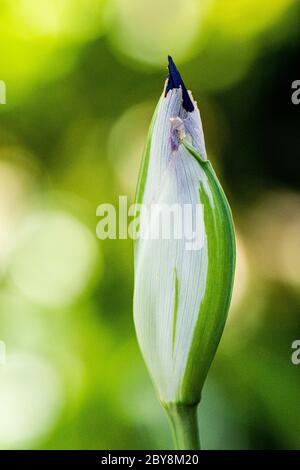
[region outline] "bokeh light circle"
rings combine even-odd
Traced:
[[[86,287],[95,267],[96,263],[98,268],[100,260],[95,237],[82,223],[69,214],[62,212],[49,210],[34,214],[27,219],[21,231],[12,256],[10,271],[13,282],[24,294],[32,300],[51,307],[61,306],[70,304],[80,296]]]
[[[210,0],[204,0],[200,2],[196,0],[153,0],[149,2],[142,2],[138,0],[112,0],[110,7],[110,29],[109,33],[113,45],[122,53],[140,62],[151,65],[165,65],[167,53],[173,54],[178,62],[191,56],[195,51],[195,44],[201,31],[201,23],[206,14]]]
[[[48,433],[52,429],[62,410],[64,399],[63,389],[58,376],[54,368],[47,362],[43,359],[34,355],[28,353],[24,354],[19,354],[8,356],[6,364],[0,367],[0,444],[2,448],[11,448],[28,446],[33,441],[39,439]]]

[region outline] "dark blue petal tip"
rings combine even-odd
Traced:
[[[165,97],[169,91],[175,88],[182,88],[182,105],[185,110],[189,112],[194,111],[194,106],[178,70],[171,56],[168,54],[168,68],[169,72],[168,75],[168,79],[165,92]]]

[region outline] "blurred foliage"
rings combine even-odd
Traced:
[[[137,346],[132,319],[133,268],[131,240],[99,241],[96,237],[96,207],[103,202],[118,204],[118,195],[127,195],[132,202],[147,126],[166,77],[166,53],[172,53],[201,108],[209,156],[214,163],[232,205],[238,236],[238,265],[233,302],[225,334],[204,391],[199,417],[204,448],[300,448],[299,368],[291,363],[291,341],[300,338],[300,248],[299,138],[300,108],[291,104],[291,84],[297,77],[300,40],[300,9],[297,0],[221,0],[171,0],[147,2],[143,0],[0,0],[1,30],[0,79],[7,83],[7,104],[0,107],[0,339],[7,344],[7,364],[0,367],[0,448],[105,449],[172,448],[166,417],[157,402]]]

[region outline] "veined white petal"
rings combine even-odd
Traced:
[[[209,199],[210,193],[206,174],[199,164],[180,142],[175,151],[170,143],[173,131],[182,130],[180,121],[173,121],[177,118],[183,122],[186,132],[197,150],[206,159],[204,139],[200,116],[197,108],[191,113],[187,113],[182,107],[181,88],[169,91],[166,97],[161,97],[153,129],[146,183],[142,201],[150,211],[154,205],[166,205],[171,208],[175,204],[182,206],[190,205],[190,225],[203,230],[201,248],[196,250],[187,250],[187,241],[184,237],[165,239],[161,236],[157,239],[139,239],[135,248],[135,271],[134,316],[138,339],[144,358],[161,399],[166,402],[180,401],[181,388],[201,304],[205,293],[208,264],[207,239],[202,212],[201,228],[197,216],[197,208],[201,204],[199,189],[201,183]],[[148,231],[156,229],[160,221],[158,214],[149,221]]]

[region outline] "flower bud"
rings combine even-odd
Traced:
[[[150,211],[154,207],[190,208],[186,211],[182,210],[183,220],[178,217],[172,219],[175,236],[165,237],[157,230],[158,236],[150,237],[158,226],[159,215],[140,219],[140,233],[148,234],[135,242],[135,254],[134,319],[139,345],[161,402],[167,406],[174,404],[194,405],[199,402],[202,388],[222,334],[231,298],[235,264],[235,239],[231,211],[223,191],[210,162],[207,158],[201,120],[197,104],[186,88],[171,58],[169,56],[169,76],[152,121],[149,132],[141,169],[137,193],[137,202]],[[180,236],[182,225],[195,235],[197,243],[184,233]]]

